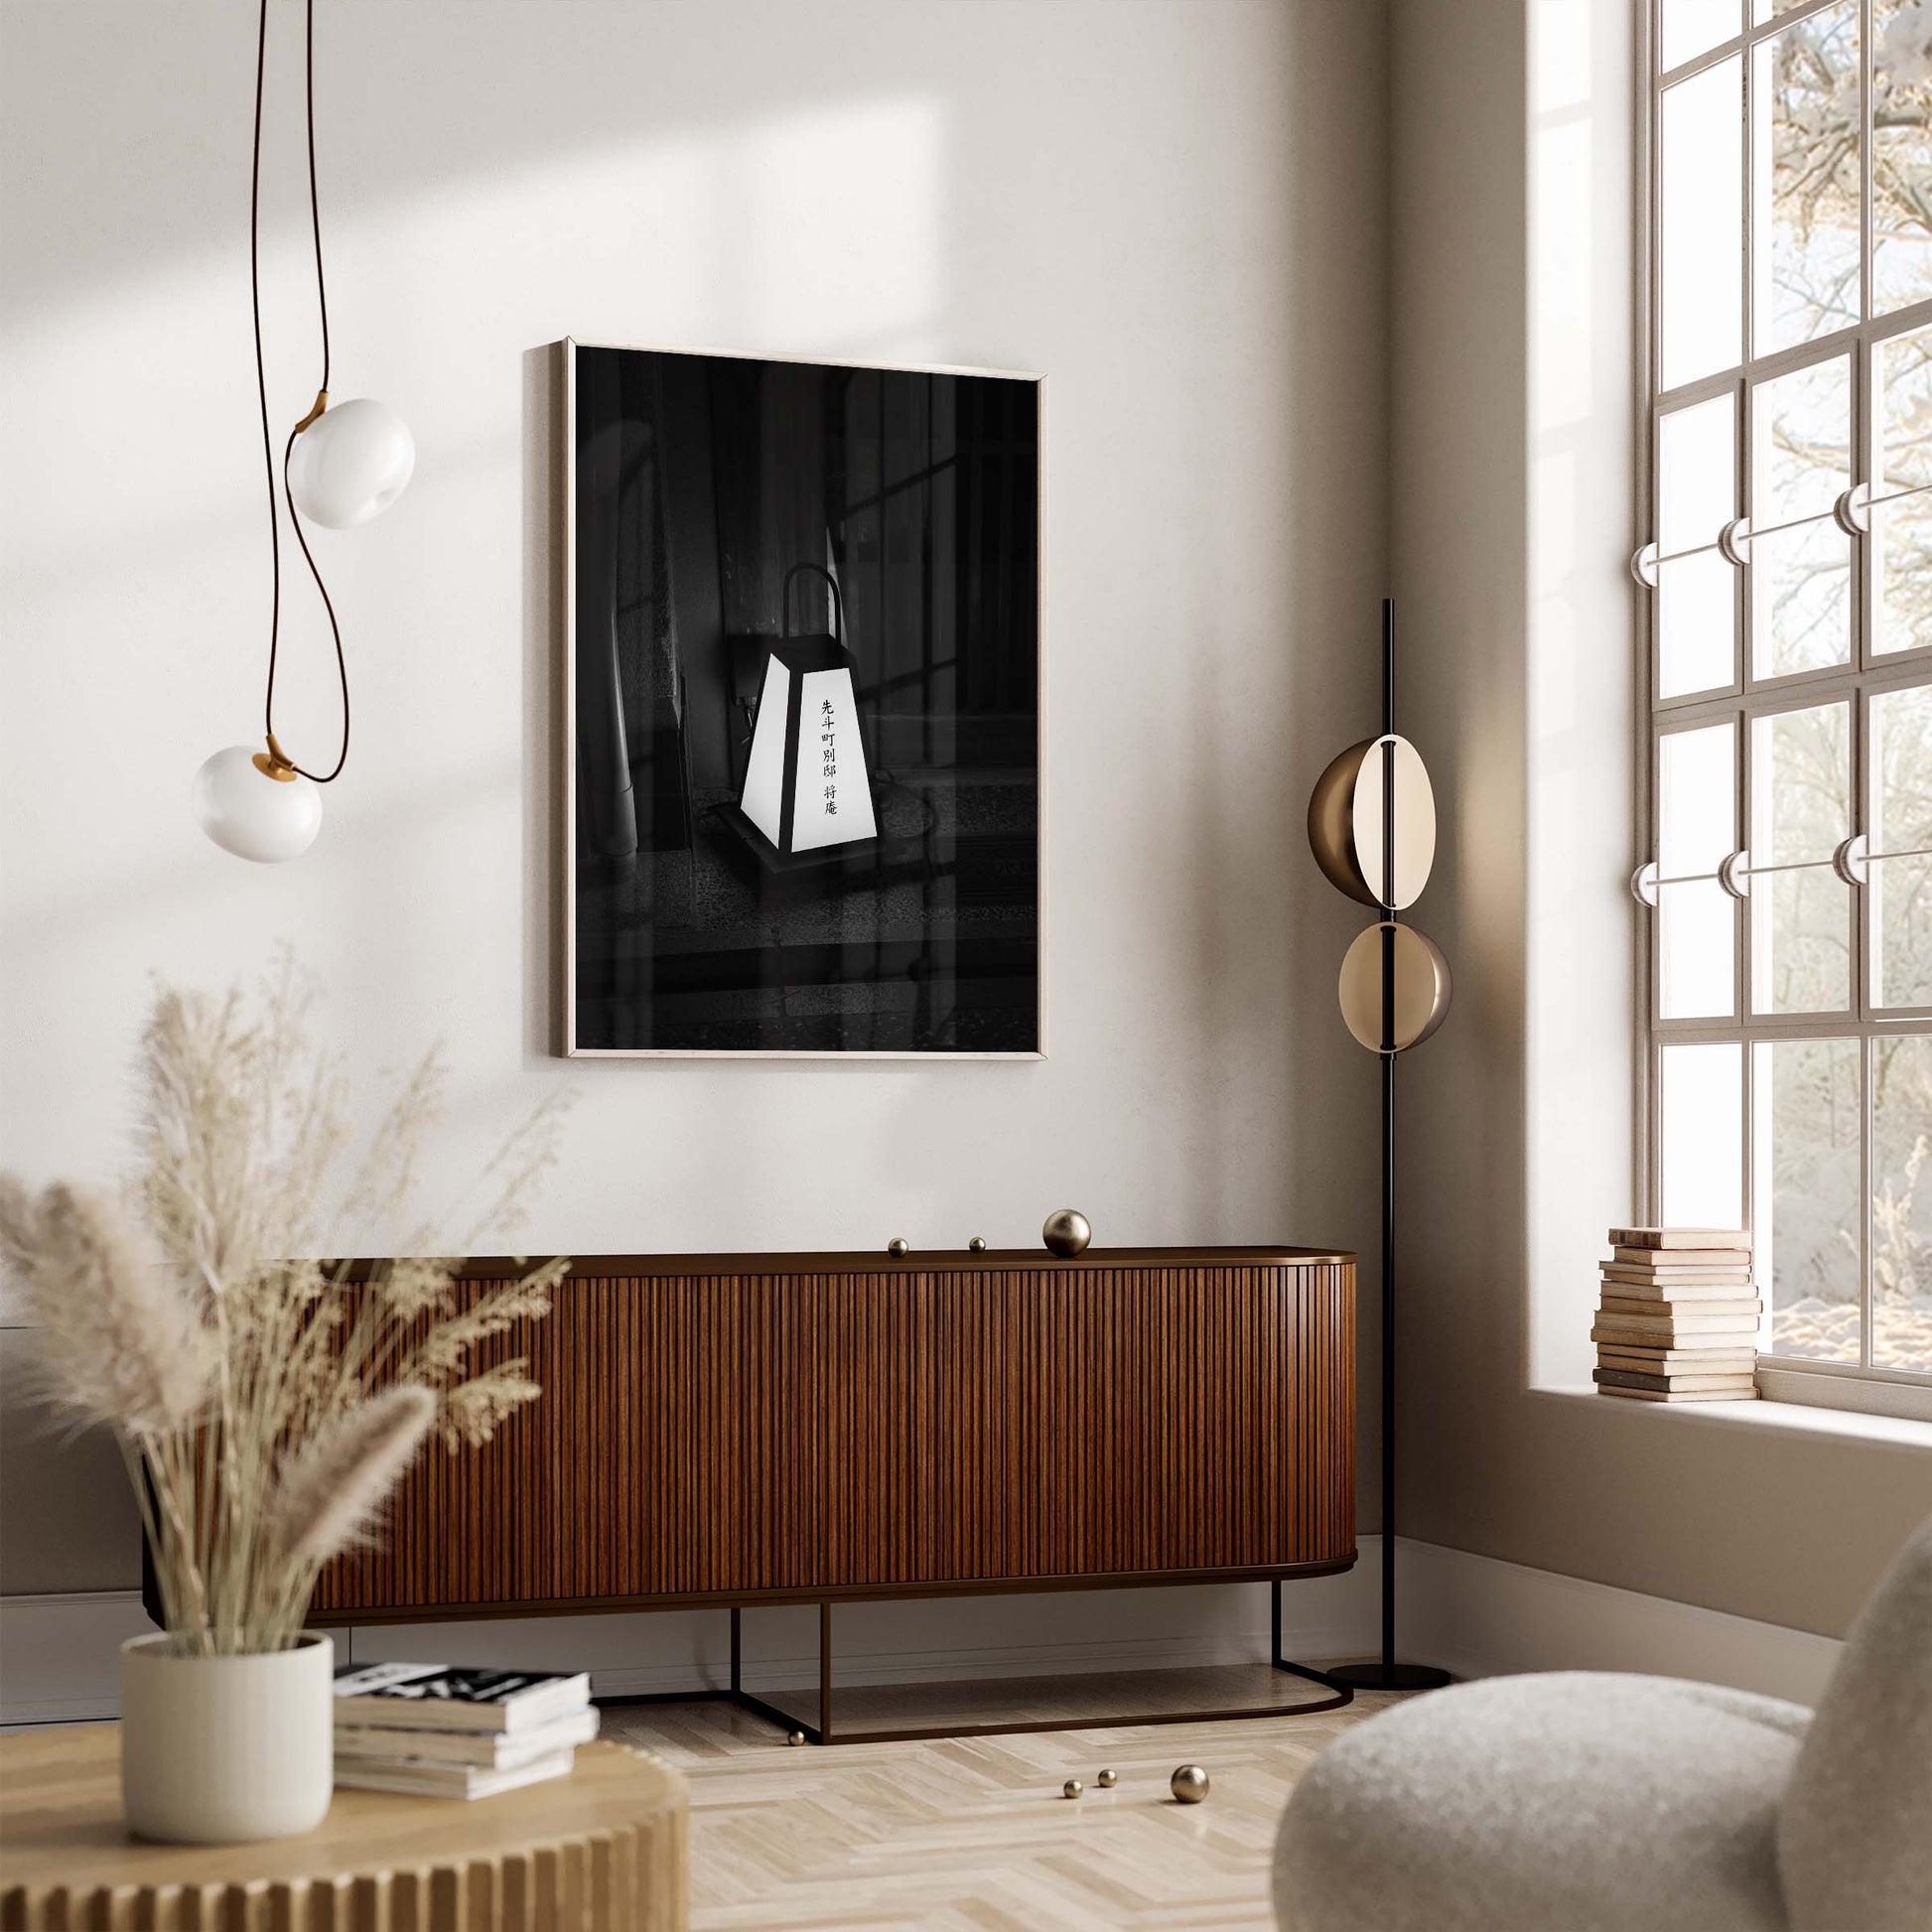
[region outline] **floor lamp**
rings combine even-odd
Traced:
[[[1381,1403],[1381,1655],[1377,1662],[1339,1667],[1323,1674],[1358,1689],[1429,1690],[1450,1682],[1449,1673],[1432,1666],[1398,1663],[1395,1652],[1395,1398],[1394,1105],[1396,1056],[1433,1035],[1447,1013],[1450,995],[1449,969],[1438,946],[1397,915],[1421,895],[1433,863],[1436,825],[1432,788],[1420,755],[1394,731],[1394,601],[1382,603],[1382,722],[1380,735],[1352,746],[1325,767],[1311,796],[1308,822],[1311,847],[1325,877],[1348,897],[1377,910],[1377,921],[1357,936],[1343,958],[1338,991],[1343,1018],[1356,1040],[1379,1056],[1381,1075],[1382,1198],[1381,1255],[1382,1324]]]

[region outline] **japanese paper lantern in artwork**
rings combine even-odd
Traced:
[[[741,813],[768,848],[767,856],[788,861],[873,841],[878,834],[869,763],[860,723],[854,659],[844,643],[842,611],[836,581],[817,565],[798,565],[786,576],[786,631],[772,646],[765,663],[740,805]],[[793,634],[789,627],[789,586],[802,572],[823,576],[831,592],[835,627],[831,634]]]

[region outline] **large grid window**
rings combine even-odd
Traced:
[[[1650,1209],[1667,1222],[1754,1228],[1767,1309],[1759,1348],[1777,1364],[1829,1376],[1932,1385],[1932,0],[1654,0],[1650,98],[1650,530],[1632,565],[1648,589],[1650,848],[1633,884],[1649,914]]]

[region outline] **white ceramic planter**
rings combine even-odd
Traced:
[[[176,1655],[173,1637],[163,1634],[130,1640],[122,1646],[123,1795],[127,1824],[138,1837],[182,1843],[231,1843],[295,1835],[315,1828],[329,1810],[333,1780],[333,1641],[306,1634],[288,1651],[212,1658]]]

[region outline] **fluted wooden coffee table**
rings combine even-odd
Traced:
[[[547,1926],[577,1932],[680,1932],[687,1924],[686,1795],[681,1777],[650,1757],[608,1741],[580,1747],[573,1775],[474,1803],[339,1789],[324,1824],[302,1837],[231,1847],[169,1846],[132,1841],[121,1818],[118,1725],[89,1725],[0,1737],[0,1932],[66,1932],[66,1928],[137,1926],[161,1932],[231,1925],[274,1926],[280,1932],[375,1932],[379,1927],[410,1926],[421,1932],[518,1932]]]

